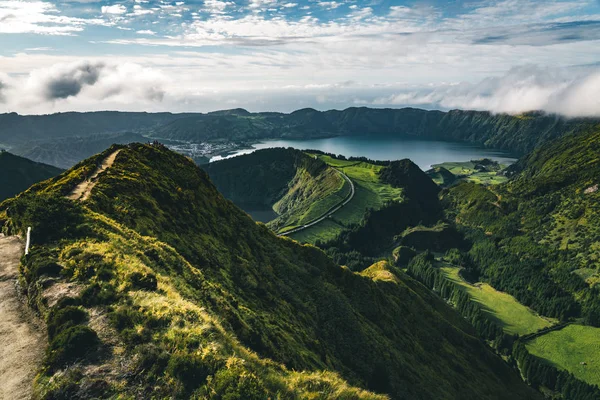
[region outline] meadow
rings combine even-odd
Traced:
[[[487,171],[481,171],[475,168],[477,164],[471,160],[466,162],[446,162],[439,164],[432,165],[432,168],[441,167],[446,169],[454,175],[460,181],[465,181],[477,183],[485,185],[494,185],[506,182],[509,179],[503,175],[499,174],[500,170],[504,169],[507,165],[495,164]],[[444,183],[439,176],[432,176],[432,179],[439,184],[444,184]]]
[[[552,325],[558,321],[541,317],[529,308],[521,304],[512,296],[506,293],[498,291],[486,283],[478,283],[473,285],[465,281],[459,274],[460,267],[441,267],[442,270],[448,279],[459,284],[465,288],[473,300],[481,304],[492,319],[496,320],[507,334],[513,334],[524,335]]]
[[[526,343],[527,348],[531,354],[544,359],[559,369],[571,372],[575,377],[591,384],[600,385],[600,342],[598,339],[600,336],[600,328],[578,325],[568,325],[565,328],[542,335]]]

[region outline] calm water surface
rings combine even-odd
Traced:
[[[241,150],[224,157],[218,156],[212,158],[210,162],[249,153],[259,149],[279,147],[292,147],[300,150],[315,149],[330,153],[341,154],[347,157],[352,156],[362,156],[375,160],[396,160],[408,158],[414,162],[423,170],[429,169],[431,165],[446,162],[468,161],[474,159],[489,158],[504,164],[510,164],[516,161],[515,157],[506,151],[491,149],[487,149],[477,145],[466,143],[422,139],[411,137],[367,136],[347,136],[322,139],[292,140],[268,140],[255,144],[252,149]]]

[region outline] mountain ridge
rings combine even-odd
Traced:
[[[211,393],[249,399],[277,396],[284,398],[384,398],[364,389],[389,394],[395,398],[533,398],[537,397],[506,364],[471,334],[471,330],[444,302],[435,300],[402,272],[382,266],[372,269],[373,276],[361,276],[334,264],[322,251],[277,236],[253,220],[218,193],[206,174],[186,158],[161,146],[139,145],[115,146],[0,206],[0,220],[5,221],[5,231],[20,232],[27,226],[34,226],[32,255],[24,263],[21,278],[29,299],[53,327],[44,367],[35,384],[42,398],[74,395],[92,387],[107,397],[118,388],[123,393],[167,395],[211,397]],[[100,175],[89,200],[72,202],[64,198],[102,159],[120,149],[113,165]],[[43,300],[53,285],[73,285],[81,288],[52,303]],[[66,350],[74,347],[80,349],[75,355]],[[56,372],[70,365],[60,376]]]

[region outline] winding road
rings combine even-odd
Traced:
[[[308,223],[304,225],[282,233],[277,234],[277,236],[284,236],[301,231],[317,224],[329,217],[351,201],[355,194],[355,188],[354,184],[348,176],[338,169],[334,168],[350,185],[351,191],[348,197],[343,201],[337,205],[333,207],[328,211],[321,216]]]

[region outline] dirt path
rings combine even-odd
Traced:
[[[32,382],[41,360],[46,346],[46,336],[44,330],[40,328],[39,322],[26,305],[20,302],[16,288],[18,269],[24,246],[21,240],[16,237],[6,237],[0,236],[0,392],[0,399],[18,400],[31,398]]]
[[[105,159],[103,161],[101,165],[93,172],[92,176],[76,186],[73,190],[67,197],[72,200],[78,200],[85,201],[90,197],[92,189],[93,189],[97,182],[97,179],[99,175],[112,166],[117,156],[121,149],[119,149],[112,153]]]

